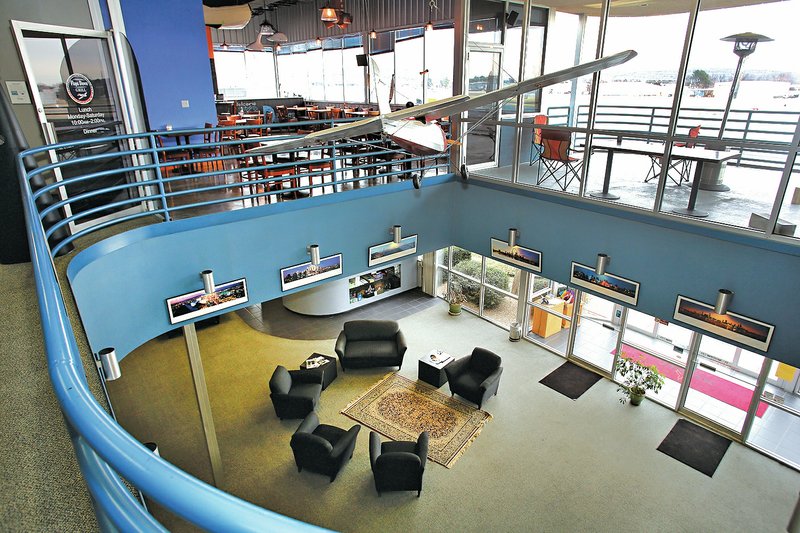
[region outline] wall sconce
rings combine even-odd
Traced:
[[[732,291],[725,289],[719,289],[717,298],[714,309],[715,313],[722,315],[727,314],[727,310],[731,300],[734,294]]]
[[[212,270],[205,270],[200,273],[203,282],[204,288],[204,292],[207,294],[211,294],[215,292],[215,283]]]
[[[402,227],[399,225],[395,225],[391,228],[390,232],[393,236],[393,242],[396,244],[400,244],[402,239]]]
[[[114,348],[109,347],[102,349],[98,352],[99,362],[103,370],[103,373],[106,381],[116,380],[121,377],[121,371],[118,362],[116,352]]]
[[[595,271],[597,275],[604,275],[606,271],[607,265],[611,262],[611,258],[606,254],[600,253],[597,255],[597,259]]]
[[[517,245],[517,241],[519,234],[519,232],[517,228],[509,228],[508,232],[508,245],[509,247],[513,247]]]
[[[320,263],[320,257],[319,246],[316,244],[312,244],[307,247],[307,252],[311,258],[311,263],[313,267],[318,267]]]

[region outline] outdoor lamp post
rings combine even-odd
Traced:
[[[773,41],[773,39],[763,35],[749,32],[736,34],[720,39],[726,42],[734,42],[734,46],[733,51],[739,58],[721,123],[718,138],[723,139],[733,100],[737,92],[741,70],[744,59],[754,52],[758,42],[766,42]]]

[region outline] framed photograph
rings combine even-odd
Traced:
[[[608,273],[601,275],[597,275],[594,268],[574,262],[572,263],[570,283],[579,286],[587,288],[605,296],[609,297],[634,306],[637,305],[640,283]]]
[[[713,304],[708,304],[679,295],[677,299],[673,318],[679,321],[731,340],[767,352],[774,330],[774,326],[731,312],[721,315],[715,313]]]
[[[281,286],[281,290],[285,291],[313,283],[342,274],[342,254],[336,254],[320,259],[319,267],[314,267],[310,261],[297,265],[280,269]]]
[[[541,252],[523,247],[518,245],[512,247],[505,242],[495,238],[491,238],[490,242],[491,246],[491,257],[535,272],[541,272],[541,268],[542,256]]]
[[[372,246],[368,248],[368,266],[372,266],[383,263],[392,261],[403,257],[417,253],[417,234],[401,238],[401,242],[397,244],[392,241],[385,243]]]
[[[247,302],[248,298],[246,280],[240,279],[217,285],[215,292],[206,295],[203,289],[171,298],[166,300],[170,323],[174,324]]]

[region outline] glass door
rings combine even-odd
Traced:
[[[129,130],[122,101],[122,93],[110,33],[97,31],[12,21],[16,39],[46,142],[50,144],[111,136],[125,133]],[[64,208],[66,216],[82,216],[79,220],[70,224],[70,231],[74,232],[106,220],[142,210],[141,204],[135,201],[137,190],[125,189],[94,195],[93,190],[134,182],[135,176],[125,170],[64,186],[58,189],[62,199],[72,199]],[[72,148],[52,150],[50,156],[53,162],[69,160],[78,157],[112,155],[61,167],[55,171],[54,178],[59,181],[72,177],[127,168],[126,157],[112,154],[129,148],[126,141],[99,141]],[[115,202],[121,202],[118,207],[107,209],[97,208]]]
[[[580,301],[575,327],[575,338],[571,355],[576,358],[608,373],[612,373],[615,352],[624,306],[591,294],[578,291],[577,301]]]
[[[576,295],[576,290],[553,280],[534,274],[530,274],[530,278],[526,317],[526,331],[527,338],[538,344],[545,346],[565,357],[571,328],[571,318]]]
[[[466,127],[469,132],[466,136],[466,162],[470,169],[479,169],[496,167],[498,158],[499,126],[486,124],[482,121],[496,122],[499,117],[498,105],[493,104],[469,110],[467,114],[467,122]],[[502,64],[502,48],[494,48],[484,43],[480,45],[470,45],[468,53],[468,94],[472,97],[500,88],[500,68]]]

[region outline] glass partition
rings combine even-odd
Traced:
[[[610,373],[612,369],[623,309],[623,306],[606,299],[579,290],[577,298],[580,302],[575,327],[575,338],[573,346],[572,355],[579,359]]]
[[[747,443],[783,460],[796,468],[800,468],[800,372],[793,366],[777,361],[770,361],[770,368],[766,384],[759,405],[759,411],[762,405],[769,405],[761,415],[754,418],[753,424],[747,439]]]
[[[561,355],[566,355],[566,350],[571,327],[571,317],[576,295],[576,290],[553,280],[538,275],[530,274],[528,301],[526,314],[527,324],[527,338],[538,344],[544,345]]]
[[[796,156],[794,160],[793,167],[785,194],[781,203],[778,223],[774,229],[774,233],[790,237],[800,237],[796,227],[800,224],[800,159]],[[800,89],[797,94],[800,96]]]

